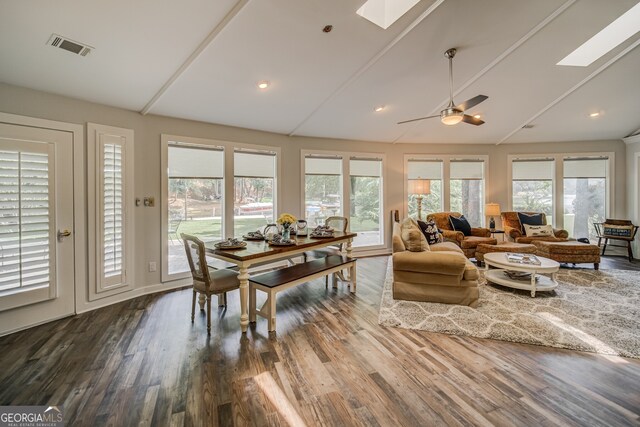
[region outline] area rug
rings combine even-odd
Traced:
[[[593,271],[561,269],[557,276],[560,285],[553,291],[539,293],[532,299],[529,292],[492,285],[487,285],[481,273],[479,304],[477,308],[445,304],[394,300],[392,294],[393,270],[390,258],[384,286],[379,315],[379,324],[386,326],[492,339],[636,358],[640,358],[640,271],[610,270]]]

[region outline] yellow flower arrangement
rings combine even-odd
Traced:
[[[282,225],[286,227],[287,226],[289,226],[297,221],[296,217],[292,215],[287,213],[282,213],[277,220],[277,223]]]

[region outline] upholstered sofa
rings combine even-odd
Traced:
[[[437,227],[441,230],[443,235],[446,240],[454,243],[460,247],[467,258],[471,258],[475,257],[476,248],[480,244],[497,244],[497,240],[491,237],[491,233],[489,229],[485,228],[475,227],[471,227],[471,236],[466,236],[460,231],[453,230],[449,217],[453,216],[457,218],[462,215],[457,212],[442,212],[440,213],[432,213],[427,216],[427,221],[434,221]]]
[[[501,217],[505,234],[508,240],[518,243],[530,244],[535,241],[546,241],[559,242],[568,240],[569,233],[565,230],[559,229],[553,229],[553,236],[535,237],[527,237],[523,232],[521,223],[517,212],[513,211],[501,212]],[[542,217],[544,225],[547,225],[546,215],[542,212]],[[529,215],[537,214],[536,212],[520,212]]]
[[[446,242],[429,245],[429,250],[421,252],[412,252],[407,250],[401,236],[401,226],[398,222],[394,223],[392,240],[393,250],[392,260],[393,264],[393,298],[400,300],[422,301],[463,305],[477,307],[479,294],[478,283],[479,273],[477,267],[466,258],[460,248],[452,242]]]

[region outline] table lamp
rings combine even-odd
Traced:
[[[489,225],[490,230],[495,230],[495,225],[494,216],[498,216],[501,214],[500,205],[497,203],[489,203],[485,205],[485,214],[486,216],[490,216],[490,220]]]
[[[430,195],[430,180],[426,179],[418,178],[416,179],[411,179],[408,181],[409,185],[408,193],[417,195],[418,219],[421,219],[421,212],[423,195]]]

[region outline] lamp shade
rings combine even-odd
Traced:
[[[488,216],[498,216],[501,214],[500,205],[497,203],[489,203],[485,205],[485,215]]]
[[[419,178],[413,179],[408,180],[409,189],[408,190],[410,194],[426,195],[430,194],[430,180],[426,179]]]

